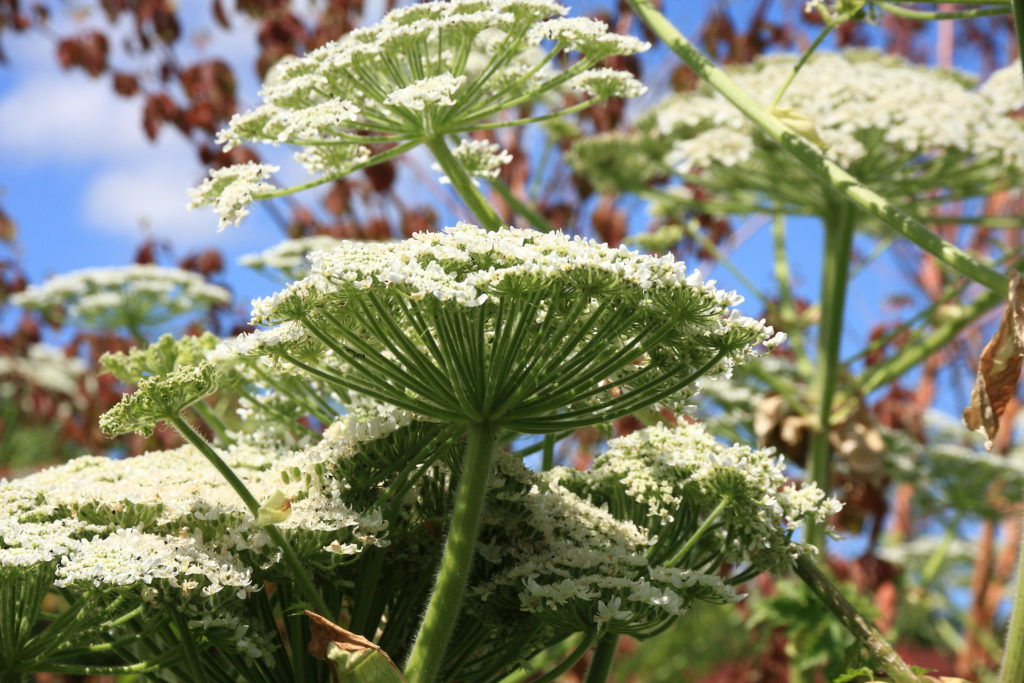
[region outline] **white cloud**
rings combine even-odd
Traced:
[[[222,241],[216,232],[217,218],[211,210],[190,210],[185,209],[187,201],[186,188],[195,183],[200,174],[199,168],[183,164],[149,163],[113,168],[99,173],[86,188],[83,209],[83,217],[90,227],[105,232],[135,237],[148,236],[170,239],[177,245],[185,246]]]
[[[142,129],[141,103],[136,99],[122,98],[113,93],[108,81],[94,81],[82,75],[43,72],[23,81],[0,100],[0,150],[9,158],[15,158],[21,163],[44,164],[56,163],[61,165],[110,160],[121,160],[166,153],[178,155],[191,153],[184,141],[174,140],[175,132],[165,131],[155,146],[147,140]]]

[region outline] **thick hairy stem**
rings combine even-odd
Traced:
[[[235,491],[252,514],[256,517],[260,507],[259,503],[232,469],[201,436],[178,414],[167,419],[178,430],[181,435],[200,451]],[[281,550],[284,561],[291,571],[295,582],[306,598],[313,606],[316,611],[327,618],[334,617],[308,575],[302,562],[288,541],[274,525],[270,524],[263,528],[275,545]]]
[[[584,683],[606,683],[610,675],[618,645],[619,634],[604,634],[598,642],[593,654]]]
[[[430,683],[436,679],[442,667],[444,655],[455,627],[475,553],[475,548],[496,449],[495,445],[496,431],[494,425],[484,424],[471,424],[468,429],[466,450],[454,506],[439,572],[424,616],[405,667],[405,673],[410,683]]]
[[[483,227],[490,231],[499,230],[502,226],[502,220],[480,192],[457,158],[452,154],[442,136],[427,138],[426,145],[460,197]]]
[[[810,143],[792,131],[774,115],[760,105],[674,27],[650,0],[629,0],[630,5],[651,31],[667,44],[688,65],[748,118],[827,185],[842,194],[894,230],[937,258],[940,262],[979,283],[1004,295],[1008,292],[1008,279],[979,261],[975,257],[936,235],[925,226],[890,203],[826,157]]]
[[[820,569],[813,558],[802,552],[794,562],[794,571],[860,643],[872,653],[895,683],[918,683],[920,679],[895,651],[892,646],[878,630],[863,617],[849,601],[845,598]]]
[[[821,309],[821,323],[819,328],[815,384],[818,413],[816,427],[812,437],[809,458],[809,479],[816,483],[821,490],[827,493],[831,490],[831,451],[829,439],[830,423],[838,376],[840,347],[853,233],[855,209],[849,202],[841,202],[825,221],[825,250],[820,303]],[[808,541],[823,549],[825,541],[823,530],[819,524],[808,524]]]

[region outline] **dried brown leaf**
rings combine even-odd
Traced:
[[[1011,276],[1009,303],[995,334],[985,347],[979,359],[978,372],[970,403],[963,413],[963,419],[966,426],[985,435],[987,448],[991,449],[1000,423],[1000,419],[1008,403],[1015,395],[1024,355],[1024,283],[1018,273]]]
[[[394,665],[387,653],[376,644],[363,636],[349,631],[337,625],[312,611],[306,610],[305,614],[310,619],[310,640],[306,652],[319,659],[327,659],[332,643],[335,647],[347,652],[361,653],[370,650],[375,650],[385,657],[387,661]]]

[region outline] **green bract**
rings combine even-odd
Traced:
[[[670,257],[660,259],[564,235],[509,228],[492,233],[464,223],[440,233],[421,233],[400,243],[346,242],[333,251],[313,253],[311,274],[270,297],[253,301],[253,323],[291,325],[267,351],[328,382],[438,420],[494,424],[522,432],[556,432],[606,421],[652,405],[685,400],[696,377],[727,372],[733,363],[752,354],[754,344],[777,342],[770,327],[727,309],[740,298],[717,290]],[[350,366],[347,374],[319,368],[308,347],[314,341]]]
[[[633,97],[643,92],[645,87],[627,72],[593,67],[608,56],[636,54],[650,45],[633,37],[610,33],[604,23],[586,18],[562,18],[568,9],[554,0],[455,0],[448,2],[427,2],[389,12],[376,26],[359,29],[300,58],[283,61],[276,66],[262,92],[264,103],[250,112],[235,116],[219,139],[228,147],[254,142],[298,147],[296,157],[316,179],[309,184],[277,192],[266,181],[277,167],[251,163],[215,170],[205,183],[192,191],[192,206],[213,205],[221,218],[221,228],[246,216],[250,201],[326,182],[397,155],[417,145],[480,128],[521,123],[527,119],[496,121],[497,115],[559,90],[574,90],[589,98],[584,107],[610,97]],[[576,53],[579,58],[562,71],[552,66],[560,53]]]

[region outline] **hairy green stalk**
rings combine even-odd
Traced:
[[[502,225],[501,219],[480,192],[458,159],[452,154],[442,136],[435,136],[426,140],[426,145],[460,197],[484,228],[491,231],[500,229]]]
[[[172,415],[167,418],[183,437],[201,452],[235,491],[252,514],[256,517],[260,508],[260,504],[233,470],[199,434],[179,415]],[[273,543],[281,550],[283,558],[290,570],[297,585],[319,614],[330,619],[334,616],[315,587],[299,557],[283,534],[272,523],[263,527]]]
[[[830,217],[825,220],[824,272],[822,276],[821,309],[821,322],[819,328],[815,384],[817,404],[817,420],[810,444],[808,478],[827,494],[831,489],[831,451],[829,439],[832,412],[840,364],[839,356],[850,259],[854,229],[855,207],[844,201],[835,207]],[[820,548],[824,548],[825,538],[822,528],[816,524],[808,524],[808,541]]]
[[[610,675],[618,645],[619,635],[608,633],[601,637],[593,653],[584,683],[606,683]]]
[[[455,626],[473,562],[481,518],[496,451],[496,429],[493,424],[469,424],[465,455],[455,498],[455,502],[438,576],[424,616],[405,667],[405,673],[410,683],[430,683],[436,679],[442,667],[443,658]]]
[[[940,238],[925,226],[893,205],[826,157],[808,141],[796,134],[775,116],[760,105],[684,36],[676,28],[649,0],[629,0],[630,5],[650,30],[662,40],[688,65],[748,118],[827,185],[843,195],[900,234],[931,254],[948,267],[1005,296],[1008,291],[1008,279],[958,247]]]
[[[801,553],[794,562],[794,571],[861,644],[871,652],[894,683],[917,683],[921,680],[902,659],[876,627],[869,623],[841,593],[818,566],[814,559],[805,553]]]

